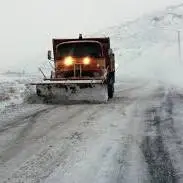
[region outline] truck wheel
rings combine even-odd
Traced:
[[[108,97],[109,99],[113,98],[114,90],[114,84],[110,85],[108,85]]]
[[[41,97],[41,91],[42,90],[38,89],[36,90],[37,96]]]

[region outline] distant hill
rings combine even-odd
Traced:
[[[19,72],[13,71],[7,70],[9,71],[1,72],[2,75],[25,75],[25,71]]]
[[[130,22],[124,23],[118,26],[112,27],[102,31],[97,32],[94,36],[98,35],[99,36],[111,36],[111,44],[114,49],[116,56],[116,60],[119,66],[117,74],[120,80],[122,80],[124,76],[142,77],[149,78],[166,79],[170,80],[174,79],[178,81],[183,77],[182,71],[183,55],[183,4],[178,5],[169,7],[162,11],[155,12],[149,15],[145,15],[138,19]],[[180,30],[182,50],[182,58],[181,63],[179,59],[178,40],[178,30]]]

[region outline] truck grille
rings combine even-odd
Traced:
[[[82,65],[80,64],[75,64],[74,67],[74,72],[73,70],[74,74],[74,77],[82,77]]]
[[[94,77],[98,77],[102,76],[102,71],[100,69],[88,68],[86,69],[82,67],[85,67],[81,64],[77,64],[73,65],[71,69],[63,71],[59,70],[61,71],[57,71],[57,77],[60,78],[77,78],[90,77],[90,78]]]

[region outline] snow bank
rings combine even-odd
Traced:
[[[0,111],[4,110],[5,108],[9,106],[13,106],[19,104],[21,104],[24,100],[27,94],[26,85],[28,83],[34,80],[35,80],[36,77],[35,76],[27,75],[17,76],[19,75],[8,75],[0,74]]]

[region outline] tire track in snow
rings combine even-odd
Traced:
[[[164,114],[164,118],[162,121],[161,125],[162,133],[165,143],[167,149],[168,149],[175,167],[178,180],[181,182],[183,181],[183,170],[182,161],[183,157],[182,134],[182,130],[181,126],[182,122],[182,113],[181,115],[179,114],[182,110],[178,107],[182,107],[182,97],[180,92],[176,89],[171,88],[165,97],[165,98],[162,104],[162,113]],[[176,121],[180,116],[181,120]]]
[[[26,141],[28,144],[30,140],[31,141],[32,137],[33,139],[37,141],[48,133],[52,130],[54,130],[59,125],[63,124],[63,122],[60,121],[57,123],[53,123],[47,130],[43,129],[43,131],[35,136],[31,137],[31,134],[30,134],[33,128],[33,127],[36,123],[38,118],[45,115],[45,114],[49,114],[51,111],[55,110],[60,107],[59,106],[55,106],[51,107],[44,109],[38,111],[33,114],[23,117],[22,116],[23,122],[19,121],[15,124],[13,123],[12,122],[12,126],[7,125],[10,127],[4,131],[3,132],[11,128],[16,128],[18,123],[25,124],[14,140],[7,145],[9,146],[7,149],[0,153],[0,162],[4,163],[8,161],[14,156],[15,156],[20,152],[24,145],[25,147],[26,145]],[[87,108],[82,107],[80,108],[71,114],[69,115],[67,119],[68,121],[74,118],[80,113],[84,112]],[[65,124],[66,121],[64,121]]]
[[[163,134],[163,129],[160,123],[164,123],[166,121],[170,120],[170,118],[172,114],[173,106],[172,102],[167,99],[166,100],[165,104],[160,102],[159,106],[157,106],[147,109],[145,113],[145,118],[146,116],[145,122],[147,126],[147,133],[142,143],[141,147],[146,161],[148,165],[149,172],[151,177],[151,182],[155,182],[160,183],[164,182],[167,183],[174,183],[178,182],[177,172],[175,168],[174,167],[172,160],[164,143]],[[165,110],[168,112],[165,117],[161,111]],[[159,100],[161,101],[162,100],[162,96],[160,96]]]
[[[9,147],[5,150],[0,153],[0,164],[8,161],[14,156],[19,153],[21,149],[24,144],[24,142],[30,131],[32,130],[33,126],[36,122],[36,120],[39,116],[45,114],[43,113],[47,113],[51,110],[56,108],[54,107],[47,109],[43,109],[36,112],[35,113],[25,117],[23,118],[22,116],[23,122],[23,123],[19,121],[17,123],[13,124],[15,123],[10,124],[12,125],[8,124],[4,129],[0,129],[3,130],[0,132],[4,132],[10,129],[11,128],[16,128],[19,123],[24,124],[26,124],[20,132],[12,142],[8,144]]]
[[[104,111],[103,110],[99,110],[98,106],[91,110],[91,106],[84,106],[78,109],[80,110],[78,111],[70,116],[67,123],[63,124],[63,133],[64,129],[70,127],[70,132],[71,130],[70,137],[68,134],[64,139],[64,134],[63,135],[61,134],[62,138],[58,142],[54,141],[55,144],[48,147],[46,147],[27,161],[17,170],[13,173],[11,178],[7,179],[9,183],[10,182],[17,182],[22,181],[39,182],[49,176],[55,169],[55,168],[61,164],[65,165],[63,164],[67,164],[68,159],[71,155],[72,151],[74,151],[75,146],[82,142],[82,132],[76,130],[82,125],[78,125],[78,127],[74,129],[72,128],[79,123],[83,123],[84,122],[76,119],[78,118],[84,120],[83,116],[85,112],[88,116],[88,120],[92,120],[94,114],[94,118],[101,114],[99,113]],[[76,124],[72,124],[74,123],[74,120]],[[53,135],[56,133],[52,134]]]
[[[21,117],[15,120],[17,121],[14,121],[14,119],[11,123],[7,124],[6,124],[0,128],[0,133],[5,132],[5,131],[10,129],[11,128],[15,128],[19,125],[24,125],[22,124],[27,123],[31,121],[33,121],[34,123],[36,117],[37,118],[41,113],[48,112],[50,110],[54,109],[56,107],[50,107],[52,108],[41,109],[32,114],[29,114],[25,116]]]
[[[83,147],[78,149],[83,155],[80,160],[75,162],[72,158],[71,165],[66,165],[66,167],[60,167],[53,177],[48,178],[46,182],[60,182],[61,179],[63,183],[72,182],[82,182],[111,183],[111,182],[118,183],[125,182],[128,175],[129,168],[131,164],[131,154],[132,154],[134,160],[136,155],[136,154],[131,153],[133,144],[135,144],[133,133],[131,133],[131,129],[133,126],[135,132],[139,126],[137,122],[133,117],[126,121],[126,116],[123,121],[122,116],[124,119],[123,111],[128,105],[123,105],[119,105],[113,106],[107,106],[107,109],[105,111],[105,115],[100,116],[96,115],[97,119],[97,125],[95,120],[95,124],[90,123],[95,126],[94,129],[90,127],[88,132],[90,137],[84,145],[84,152],[82,152]],[[96,134],[95,135],[90,132],[94,130]],[[137,143],[134,149],[138,148]],[[144,180],[145,175],[144,177],[142,176],[141,180]],[[131,116],[131,111],[129,117]]]

